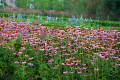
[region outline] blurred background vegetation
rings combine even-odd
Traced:
[[[82,12],[83,16],[92,17],[92,18],[99,17],[99,18],[113,20],[120,21],[120,0],[16,0],[15,5],[16,3],[16,7],[19,7],[27,9],[30,8],[39,9],[40,11],[51,10],[60,11],[71,12],[75,13],[75,17],[76,15],[77,17],[81,15]]]
[[[34,7],[32,8],[39,9],[42,11],[47,10],[63,11],[73,12],[76,13],[76,16],[81,15],[79,14],[84,13],[84,15],[86,15],[90,17],[95,17],[93,16],[100,17],[106,19],[110,18],[108,19],[113,20],[120,20],[120,0],[16,0],[16,6],[19,7],[26,8],[30,8],[30,4],[34,5]]]

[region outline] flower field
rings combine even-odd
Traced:
[[[70,26],[70,25],[63,27],[58,28],[54,28],[50,26],[45,26],[41,24],[37,25],[29,23],[29,21],[18,21],[15,19],[8,18],[6,19],[0,19],[0,80],[53,80],[119,80],[120,78],[120,30],[119,30],[112,28],[106,30],[101,27],[97,28],[89,29],[86,27],[81,26],[83,25],[75,26]]]

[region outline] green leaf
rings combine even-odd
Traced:
[[[46,77],[43,77],[43,80],[47,80]]]

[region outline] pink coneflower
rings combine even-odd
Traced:
[[[80,69],[78,72],[79,73],[81,73]]]
[[[27,61],[23,60],[22,63],[25,64],[26,62]]]
[[[120,57],[116,60],[120,61]],[[119,56],[120,56],[120,55],[119,54]]]
[[[94,64],[94,62],[91,62],[91,64]]]
[[[106,55],[104,59],[107,60],[109,59]]]
[[[43,51],[46,50],[42,48],[39,50]]]
[[[53,67],[55,69],[58,67]]]
[[[82,54],[84,53],[79,53]]]
[[[77,60],[73,60],[73,62],[77,62]]]
[[[116,65],[113,65],[113,67],[116,67]]]
[[[57,47],[55,47],[55,49],[60,49]]]
[[[15,61],[15,63],[20,63],[17,61]]]
[[[33,64],[32,63],[28,63],[28,65],[33,66]]]
[[[17,53],[21,54],[24,52],[20,51]]]
[[[44,55],[48,55],[46,51]]]
[[[77,62],[81,62],[82,61],[78,59]]]
[[[74,65],[73,61],[72,63],[71,61],[70,65]]]
[[[66,65],[66,61],[65,63],[64,61],[60,64],[65,65]]]
[[[94,53],[94,55],[98,55],[98,53]]]
[[[4,75],[4,73],[1,74]]]
[[[106,56],[103,54],[99,54],[100,57],[103,58]]]
[[[15,35],[14,39],[18,39],[17,35],[16,37]]]
[[[70,58],[67,58],[66,61],[70,61]]]
[[[63,73],[68,73],[68,71],[64,71]]]
[[[75,73],[72,71],[68,72],[71,73]]]
[[[40,51],[37,51],[37,53],[40,53]]]
[[[100,69],[96,68],[94,70],[98,71]]]
[[[76,69],[78,69],[77,65],[75,68]]]
[[[67,56],[71,54],[67,53],[65,53],[66,56],[67,54]]]
[[[28,57],[28,54],[26,54],[25,57]]]
[[[12,46],[9,46],[9,49],[13,49]]]
[[[28,49],[31,50],[33,49]]]
[[[78,68],[81,70],[84,68],[80,67]]]
[[[16,54],[16,52],[12,53],[15,54]]]
[[[65,49],[61,50],[64,52],[67,50]]]
[[[87,64],[83,62],[82,65],[86,66],[85,65]]]
[[[74,64],[77,65],[78,65],[78,63]]]
[[[79,48],[81,48],[81,46],[76,47]]]
[[[71,66],[68,68],[72,69],[74,67]]]
[[[55,64],[55,66],[58,66],[58,64]]]
[[[84,76],[87,76],[87,74],[84,74]]]
[[[54,59],[52,58],[47,61],[50,63],[52,63]]]
[[[120,66],[120,63],[117,62],[116,65]]]
[[[45,22],[48,23],[47,19]]]
[[[32,57],[31,57],[27,60],[32,60],[34,58]]]
[[[3,45],[3,43],[0,43],[0,45]]]
[[[75,57],[73,56],[69,59],[75,59]]]
[[[71,62],[66,62],[66,65],[71,65]]]
[[[115,54],[113,58],[118,58],[117,54],[116,56]]]
[[[61,46],[61,48],[67,48],[65,46]]]
[[[87,69],[86,65],[85,67],[84,65],[83,69]]]
[[[113,52],[110,52],[110,55],[114,55]]]

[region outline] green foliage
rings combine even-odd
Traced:
[[[19,7],[25,8],[29,8],[30,7],[26,4],[28,4],[28,0],[16,0],[16,6]]]
[[[36,9],[40,9],[42,11],[48,10],[63,11],[67,11],[76,13],[76,15],[80,15],[81,13],[85,13],[85,16],[87,13],[87,16],[92,16],[92,17],[94,16],[101,17],[105,19],[107,19],[108,16],[110,16],[110,19],[113,20],[119,20],[120,18],[120,17],[117,16],[120,16],[120,8],[119,3],[120,5],[120,0],[34,0],[33,2],[30,0],[16,0],[16,3],[17,7],[27,8],[31,8],[30,7],[31,2],[35,7]]]
[[[14,44],[14,47],[17,52],[18,52],[20,48],[22,43],[21,44],[21,39],[19,37]]]

